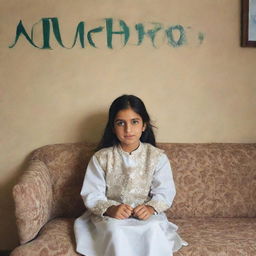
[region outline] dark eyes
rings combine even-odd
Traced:
[[[117,124],[115,125],[120,126],[124,126],[125,123],[123,121],[119,121],[115,123]]]
[[[125,124],[125,122],[123,121],[117,121],[116,124],[118,126],[124,126]],[[131,124],[133,124],[134,125],[139,123],[139,120],[138,120],[134,119],[136,120],[131,120]]]

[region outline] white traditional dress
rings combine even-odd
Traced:
[[[74,228],[77,246],[77,252],[83,255],[92,256],[170,256],[184,245],[187,245],[176,232],[178,228],[175,224],[169,222],[164,212],[170,207],[174,198],[176,192],[169,161],[163,151],[146,143],[140,143],[139,147],[131,153],[123,151],[121,145],[102,149],[94,154],[88,165],[81,192],[84,203],[88,210],[80,217],[75,221]],[[152,206],[156,210],[157,214],[152,216],[146,220],[141,220],[131,217],[127,219],[121,220],[109,217],[103,215],[109,206],[121,204],[128,204],[134,208],[139,205],[143,204]]]

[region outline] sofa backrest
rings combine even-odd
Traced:
[[[208,143],[204,144],[174,143],[159,143],[158,147],[164,149],[170,160],[176,186],[177,193],[172,207],[167,212],[168,217],[174,218],[189,217],[256,217],[256,143],[252,144]],[[55,216],[71,217],[78,217],[85,209],[80,194],[82,184],[87,164],[90,158],[94,152],[95,144],[81,143],[65,143],[45,146],[34,151],[32,155],[32,160],[40,160],[44,162],[50,170],[53,187],[54,213]]]
[[[256,144],[211,143],[205,144],[161,144],[161,147],[166,151],[171,163],[177,191],[176,197],[172,206],[168,213],[169,217],[179,218],[190,217],[256,217]]]

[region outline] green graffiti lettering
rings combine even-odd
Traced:
[[[148,30],[148,31],[147,33],[151,40],[153,47],[157,48],[156,47],[155,42],[156,33],[163,28],[162,24],[158,23],[152,23],[155,25],[154,29]]]
[[[80,22],[77,27],[75,36],[73,44],[71,47],[72,48],[74,47],[77,41],[78,35],[80,39],[80,41],[81,47],[84,48],[85,48],[85,39],[84,41],[85,27],[84,29],[85,25],[85,22]]]
[[[100,26],[101,27],[98,27],[89,31],[87,34],[87,37],[89,44],[95,48],[97,48],[92,38],[92,35],[90,35],[94,33],[98,33],[102,31],[103,31],[104,27]]]
[[[137,46],[141,45],[141,44],[143,41],[145,35],[146,35],[144,27],[144,25],[140,23],[135,25],[135,29],[137,30],[138,35],[138,39]]]
[[[72,46],[70,47],[65,46],[63,43],[61,36],[59,23],[58,18],[54,17],[55,18],[48,18],[48,24],[50,19],[52,23],[53,33],[55,38],[60,46],[67,49],[71,49],[75,46],[79,36],[80,41],[80,44],[82,48],[85,48],[85,42],[84,37],[85,31],[85,24],[84,22],[80,22],[77,26],[77,27],[74,40]],[[44,46],[48,44],[49,44],[50,34],[50,23],[47,27],[43,27],[44,39]],[[46,19],[42,21],[47,23],[47,19]]]
[[[15,47],[20,38],[24,37],[29,44],[39,49],[52,49],[51,44],[52,40],[55,40],[58,45],[66,49],[71,49],[76,45],[80,44],[81,48],[86,48],[86,40],[88,41],[88,45],[97,48],[94,37],[95,33],[100,33],[106,28],[106,34],[104,33],[106,41],[106,47],[113,50],[113,35],[118,35],[122,40],[121,46],[126,46],[130,38],[130,30],[126,23],[122,20],[115,21],[120,29],[114,30],[113,26],[114,18],[108,18],[104,19],[105,23],[105,26],[101,26],[93,27],[86,31],[85,30],[85,22],[82,21],[78,23],[71,46],[64,45],[61,34],[59,21],[57,17],[46,17],[48,18],[43,18],[36,23],[34,23],[31,29],[30,36],[27,32],[21,20],[19,22],[16,28],[16,33],[14,42],[9,45],[9,49]],[[156,44],[159,40],[155,39],[165,40],[167,37],[167,43],[173,47],[180,47],[187,43],[186,36],[185,28],[181,25],[170,26],[165,29],[162,23],[154,22],[150,23],[152,28],[148,29],[143,23],[137,23],[133,28],[132,32],[137,34],[137,38],[135,44],[136,46],[140,46],[147,36],[150,40],[153,47],[157,48]],[[34,33],[38,24],[40,25],[41,31],[41,44],[34,40]],[[204,33],[200,32],[196,35],[201,45],[205,39]],[[186,29],[190,29],[192,27],[187,27]]]
[[[34,42],[34,28],[38,23],[38,22],[33,25],[31,30],[31,34],[30,38],[24,27],[21,20],[19,23],[16,30],[16,35],[15,40],[13,44],[9,46],[9,48],[13,48],[15,46],[21,35],[24,35],[28,42],[35,47],[41,49],[52,49],[50,45],[50,30],[51,24],[52,22],[53,33],[55,38],[61,47],[70,49],[73,48],[76,43],[78,37],[79,35],[81,47],[84,48],[84,22],[80,22],[77,27],[75,38],[72,46],[69,48],[64,45],[62,41],[59,25],[58,18],[43,18],[40,20],[42,24],[43,44],[42,47],[37,46]]]
[[[156,47],[155,42],[156,33],[160,30],[164,28],[163,27],[161,23],[152,23],[155,27],[152,29],[150,29],[146,32],[143,24],[140,23],[135,25],[135,29],[137,30],[138,36],[138,41],[136,45],[138,46],[141,45],[144,39],[145,35],[149,36],[150,39],[152,43],[153,47],[157,48]]]
[[[21,20],[20,21],[16,29],[16,34],[15,39],[13,44],[9,46],[9,48],[13,48],[15,46],[21,35],[24,35],[28,42],[32,45],[37,48],[39,48],[33,41],[33,28],[31,32],[31,36],[30,38],[24,27]]]
[[[184,30],[183,26],[179,25],[175,25],[177,26],[172,26],[166,30],[166,34],[168,39],[168,43],[174,47],[179,47],[185,44],[186,42],[185,30]],[[180,35],[178,40],[175,40],[174,37],[173,32],[176,30],[178,30]]]
[[[50,23],[48,18],[42,18],[43,35],[43,45],[41,49],[51,49],[50,44]]]
[[[125,46],[127,43],[129,39],[130,34],[129,29],[129,28],[124,21],[120,20],[119,22],[120,28],[123,30],[119,31],[113,31],[113,20],[112,18],[108,18],[106,19],[106,23],[107,41],[107,47],[111,49],[113,49],[112,40],[113,34],[125,35],[124,36],[124,40],[123,45]]]
[[[65,47],[62,41],[60,31],[59,25],[58,18],[50,18],[48,19],[52,21],[53,32],[55,37],[55,38],[59,44],[60,45],[64,48],[68,48],[66,47]]]

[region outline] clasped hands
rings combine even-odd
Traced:
[[[125,204],[121,204],[116,206],[113,205],[109,207],[106,211],[104,215],[106,215],[113,218],[120,219],[125,219],[130,217],[131,216],[135,217],[141,220],[145,220],[149,218],[155,211],[153,207],[146,205],[140,205],[134,208],[133,208],[129,205]]]

